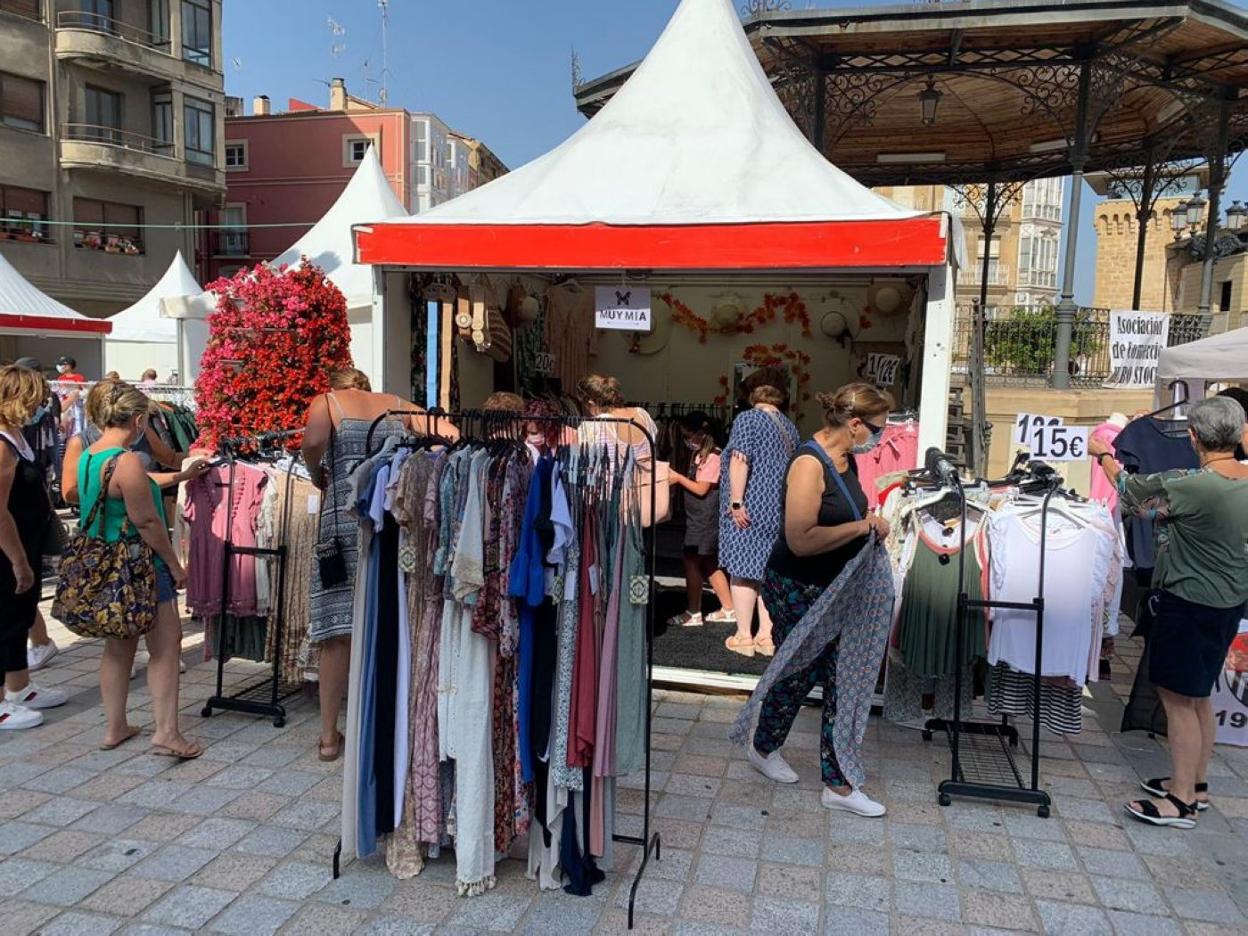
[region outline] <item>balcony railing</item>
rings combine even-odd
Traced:
[[[963,286],[980,286],[983,276],[982,260],[959,270],[958,283]],[[987,281],[989,286],[1010,286],[1010,268],[991,261],[988,271],[988,277]]]
[[[57,14],[57,27],[65,29],[79,29],[113,36],[126,41],[164,52],[169,53],[171,46],[169,37],[156,35],[133,25],[95,13],[83,11],[64,11]]]
[[[1050,306],[1027,307],[987,307],[983,327],[984,373],[990,382],[1042,385],[1051,379],[1057,331],[1056,314]],[[1077,312],[1072,335],[1071,357],[1072,383],[1082,386],[1097,386],[1110,379],[1109,310],[1081,307]],[[968,373],[974,317],[972,306],[959,306],[955,323],[953,372],[964,375]],[[1210,324],[1208,315],[1174,313],[1170,317],[1169,346],[1181,345],[1204,337]]]
[[[212,251],[215,256],[222,257],[250,257],[249,242],[249,233],[245,230],[227,230],[214,231],[212,237]]]
[[[0,12],[9,13],[37,22],[43,22],[42,0],[0,0]]]
[[[1031,269],[1021,269],[1018,278],[1018,286],[1023,287],[1056,288],[1056,271],[1051,271]]]
[[[63,126],[62,139],[70,141],[96,143],[138,152],[173,158],[174,152],[173,142],[158,139],[134,132],[115,127],[81,123],[68,123]]]
[[[1026,202],[1025,200],[1021,216],[1023,220],[1036,219],[1055,221],[1062,220],[1063,206],[1059,204]]]

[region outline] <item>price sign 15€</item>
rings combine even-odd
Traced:
[[[1089,428],[1065,426],[1061,418],[1032,414],[1019,414],[1015,426],[1015,440],[1021,445],[1027,446],[1033,458],[1050,462],[1067,461],[1080,461],[1088,457]]]

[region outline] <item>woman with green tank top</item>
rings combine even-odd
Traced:
[[[182,735],[179,725],[179,668],[182,632],[175,591],[185,584],[186,575],[170,541],[159,487],[147,474],[141,458],[129,449],[145,433],[150,403],[144,393],[123,382],[104,382],[94,387],[87,399],[87,417],[103,431],[100,439],[83,452],[77,467],[77,491],[84,524],[100,496],[107,498],[87,534],[113,542],[125,537],[145,542],[155,553],[158,605],[155,625],[144,635],[150,656],[148,680],[153,702],[154,727],[151,752],[183,759],[195,759],[203,753],[202,746]],[[101,695],[107,721],[101,747],[109,751],[140,735],[140,728],[129,725],[126,712],[131,669],[138,642],[138,636],[127,640],[107,639],[101,661]],[[107,491],[101,490],[110,465],[114,463]]]

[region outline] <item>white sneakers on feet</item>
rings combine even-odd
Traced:
[[[0,730],[19,730],[37,727],[43,723],[44,719],[42,713],[7,700],[0,701]]]
[[[27,709],[38,710],[54,708],[64,705],[68,699],[68,694],[64,690],[39,688],[32,680],[23,691],[8,694],[8,700]]]
[[[29,645],[28,650],[28,670],[32,672],[37,671],[45,666],[60,651],[54,641],[50,641],[43,645]]]
[[[787,763],[778,750],[765,756],[754,747],[752,743],[748,745],[748,761],[752,766],[766,777],[776,782],[790,784],[798,782],[799,778],[797,774]]]
[[[855,790],[847,796],[841,796],[826,787],[822,790],[821,801],[824,807],[831,809],[847,811],[863,817],[874,818],[883,816],[886,810],[884,805],[873,800],[860,790]]]

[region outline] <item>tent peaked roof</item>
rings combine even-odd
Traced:
[[[110,331],[111,325],[106,321],[85,316],[43,293],[23,277],[4,256],[0,253],[0,331],[7,333],[20,332],[90,332],[104,334]]]
[[[273,267],[298,264],[302,255],[323,269],[326,275],[345,295],[349,308],[371,305],[373,293],[372,273],[368,266],[354,263],[352,224],[401,217],[407,213],[385,176],[374,148],[370,146],[343,192],[327,212],[309,231],[287,250],[270,262]]]
[[[521,168],[419,216],[360,229],[357,256],[367,262],[435,266],[586,268],[617,267],[706,269],[929,264],[944,262],[944,233],[939,219],[923,218],[874,193],[828,162],[804,137],[779,100],[749,44],[730,0],[682,0],[662,35],[620,92],[589,122],[558,147]],[[874,227],[830,232],[829,225],[847,223]],[[926,251],[913,249],[916,237],[926,242]],[[484,226],[496,227],[487,237],[478,236]]]
[[[147,294],[131,306],[111,317],[113,329],[109,336],[110,340],[161,343],[177,343],[177,322],[161,315],[161,299],[168,297],[196,295],[203,291],[179,250],[166,272]]]
[[[780,102],[747,39],[730,0],[683,0],[652,50],[619,93],[597,115],[560,146],[518,170],[428,212],[423,218],[431,222],[508,221],[518,223],[690,224],[885,219],[914,216],[865,187],[828,162],[806,139]]]

